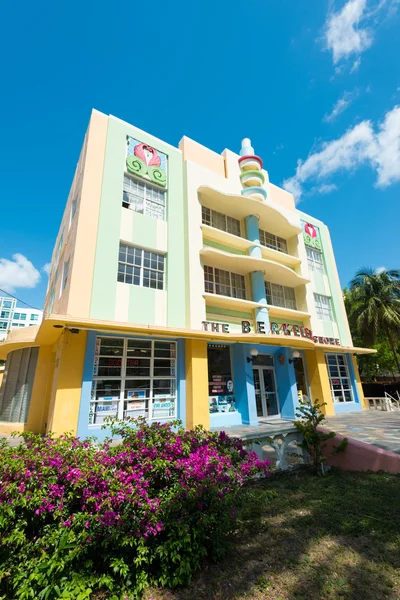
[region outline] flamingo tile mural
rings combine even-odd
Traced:
[[[304,243],[308,246],[314,247],[318,250],[322,251],[322,246],[320,238],[320,233],[318,227],[310,223],[303,221],[301,221],[303,232]]]
[[[127,137],[127,142],[128,146],[126,162],[126,167],[129,172],[141,178],[148,179],[154,183],[162,187],[167,187],[167,156],[151,146],[131,137]]]

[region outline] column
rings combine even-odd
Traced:
[[[74,334],[68,331],[64,332],[60,339],[57,351],[55,368],[53,380],[51,404],[49,411],[49,418],[47,430],[55,433],[59,435],[66,432],[72,432],[75,436],[77,433],[78,421],[86,346],[87,332],[80,330],[79,333]]]
[[[253,301],[265,304],[265,307],[260,307],[255,310],[256,318],[256,322],[263,322],[265,332],[269,331],[269,318],[267,306],[264,278],[264,273],[261,271],[255,271],[251,273],[253,296]],[[247,238],[256,244],[249,249],[249,255],[256,258],[262,258],[259,236],[258,217],[254,215],[249,215],[246,219]]]
[[[208,391],[208,370],[207,347],[207,342],[203,340],[186,340],[186,351],[185,355],[186,359],[186,428],[191,429],[197,425],[202,425],[208,430],[210,427],[210,421]]]
[[[275,353],[275,367],[280,406],[281,418],[295,420],[296,418],[296,411],[298,407],[298,397],[296,380],[294,366],[289,361],[292,357],[292,348],[286,347],[287,348],[282,347]],[[283,355],[282,365],[278,357],[279,355]]]
[[[322,407],[322,412],[327,416],[334,415],[335,411],[331,392],[329,378],[325,358],[324,350],[304,350],[312,399],[313,404],[317,400],[321,403],[325,402],[327,405]]]
[[[252,367],[252,363],[246,360],[250,355],[249,351],[251,346],[247,344],[236,343],[232,345],[231,350],[233,373],[236,407],[242,418],[242,423],[250,425],[256,425],[258,424]]]

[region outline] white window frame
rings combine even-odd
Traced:
[[[325,269],[324,265],[322,252],[306,245],[307,260],[309,269],[315,272],[319,272],[323,274],[325,273]]]
[[[327,353],[325,356],[331,391],[333,402],[339,404],[343,404],[347,402],[354,402],[354,398],[351,380],[349,373],[348,363],[345,354],[339,354]],[[343,401],[338,400],[335,393],[342,393]],[[331,374],[331,367],[337,369],[337,375]],[[329,358],[335,358],[335,364],[329,364]],[[346,396],[345,392],[350,392],[350,399],[346,401]],[[348,388],[342,381],[348,379]],[[334,389],[333,385],[340,386],[340,389]],[[339,359],[339,356],[343,360],[343,365]],[[335,380],[335,384],[331,383]]]
[[[247,296],[246,281],[243,275],[220,269],[206,265],[204,265],[204,285],[205,293],[210,293],[223,296],[247,300]],[[228,294],[217,291],[217,286],[228,288],[230,293]],[[212,291],[206,290],[206,284],[212,284]],[[244,285],[239,287],[237,283],[239,281]],[[222,281],[221,277],[225,277],[225,282]]]
[[[63,264],[63,268],[61,284],[60,289],[60,296],[62,295],[67,285],[68,281],[70,265],[70,257],[68,260],[64,260]]]
[[[161,253],[148,250],[122,242],[120,242],[119,251],[118,266],[117,281],[121,283],[125,283],[129,285],[134,285],[151,289],[165,290],[166,272],[166,255]],[[127,252],[125,252],[126,256],[124,262],[120,258],[122,248],[132,248],[134,257],[132,262],[128,262],[127,257]],[[156,287],[151,286],[152,274],[155,274]],[[120,272],[120,265],[124,267],[123,280],[119,279],[123,272]],[[140,255],[140,263],[135,263],[136,255]],[[150,266],[154,260],[156,262],[157,268]],[[127,273],[127,267],[132,268],[132,274]],[[146,267],[144,263],[149,259],[150,265]],[[127,276],[132,278],[132,282],[126,281]],[[161,263],[162,258],[162,268],[158,268]],[[145,271],[149,273],[145,278]],[[149,285],[145,285],[148,278]],[[161,287],[158,286],[161,279]],[[136,278],[139,282],[135,283]],[[150,256],[146,256],[147,252]]]
[[[224,214],[209,208],[210,207],[202,206],[202,224],[204,224],[236,236],[238,237],[242,237],[241,232],[241,225],[240,220]]]
[[[332,322],[334,321],[331,297],[325,295],[314,293],[314,299],[316,311],[317,318],[323,321],[328,321]]]
[[[178,363],[177,348],[177,344],[176,340],[162,339],[128,338],[123,338],[123,352],[121,357],[121,376],[96,375],[100,358],[107,357],[106,355],[95,354],[94,365],[94,369],[92,379],[92,389],[90,401],[89,416],[89,427],[100,427],[101,423],[90,423],[92,405],[105,401],[100,398],[96,401],[96,386],[95,382],[99,380],[107,380],[120,382],[120,395],[118,401],[117,416],[119,420],[124,420],[125,413],[128,412],[125,408],[125,402],[129,402],[125,397],[126,381],[137,381],[149,380],[149,397],[145,399],[147,403],[148,410],[146,419],[149,421],[169,421],[175,419],[177,414],[178,393],[177,392],[177,367]],[[128,341],[146,341],[151,343],[151,352],[149,361],[150,365],[150,372],[149,376],[136,376],[126,375],[126,371],[128,355]],[[154,380],[166,380],[176,382],[173,387],[174,393],[165,396],[174,402],[173,414],[166,417],[161,417],[153,416],[154,393]],[[158,360],[175,361],[174,368],[175,366],[174,375],[168,376],[154,376],[154,359]],[[174,356],[166,357],[155,357],[155,345],[157,342],[173,344],[174,348]],[[97,336],[96,341],[96,349],[101,347],[101,339],[116,340],[122,338],[110,336]],[[117,358],[114,354],[111,358]]]
[[[259,234],[260,244],[265,247],[284,253],[288,254],[287,241],[283,238],[282,238],[264,230],[259,229]],[[268,240],[267,238],[271,238]]]
[[[123,206],[132,210],[137,213],[146,215],[152,218],[165,221],[166,219],[166,190],[161,187],[142,179],[137,178],[130,176],[125,173],[123,184]],[[139,194],[138,190],[143,191],[143,194]],[[127,204],[130,206],[125,206]]]
[[[71,204],[70,213],[69,228],[70,230],[77,208],[77,199],[74,199]]]
[[[267,305],[278,306],[293,310],[297,310],[297,303],[296,299],[295,290],[292,288],[278,284],[272,283],[268,281],[265,281],[265,289],[267,301]],[[270,303],[269,298],[271,301]]]

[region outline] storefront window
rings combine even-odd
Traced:
[[[208,373],[209,401],[210,413],[236,412],[233,380],[231,366],[230,348],[228,345],[216,344],[208,344]]]
[[[89,420],[90,424],[102,424],[107,416],[122,419],[143,417],[156,420],[170,419],[176,416],[176,342],[102,337],[98,337],[96,343]]]
[[[351,402],[353,401],[350,377],[348,372],[347,363],[345,355],[337,354],[327,354],[326,357],[332,395],[334,403],[341,402]]]

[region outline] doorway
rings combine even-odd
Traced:
[[[304,402],[310,404],[311,402],[306,372],[303,357],[301,356],[293,359],[293,363],[295,374],[299,401]]]
[[[257,414],[258,417],[268,417],[279,416],[279,401],[277,391],[275,373],[274,367],[268,366],[253,366],[253,373],[255,394]]]

